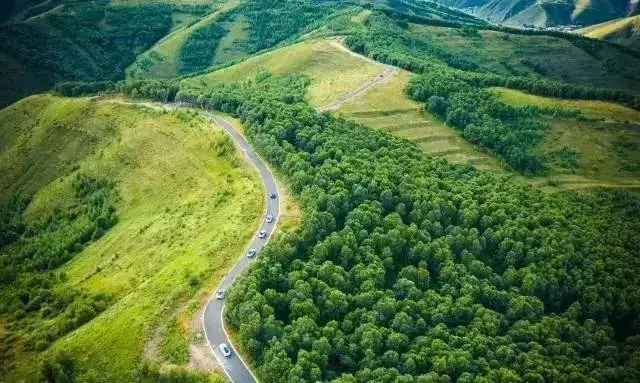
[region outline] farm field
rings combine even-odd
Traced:
[[[87,294],[102,294],[113,298],[106,310],[77,329],[62,336],[41,352],[34,352],[27,346],[28,340],[46,330],[48,321],[37,311],[18,321],[3,319],[3,330],[0,336],[5,354],[0,381],[29,381],[38,377],[40,356],[68,352],[88,370],[115,381],[127,381],[151,352],[156,359],[152,362],[186,365],[194,352],[187,344],[194,339],[201,339],[200,329],[187,324],[177,333],[171,327],[183,311],[189,318],[235,260],[253,231],[262,211],[262,188],[254,170],[239,157],[233,144],[221,130],[192,112],[167,112],[123,104],[117,99],[70,99],[43,95],[29,97],[0,112],[2,146],[0,152],[2,201],[19,194],[34,196],[24,214],[28,222],[35,223],[70,204],[73,200],[72,181],[79,174],[113,181],[118,194],[115,204],[119,221],[99,238],[86,244],[68,263],[53,272],[65,275],[64,281],[55,285],[56,291],[74,289]],[[149,350],[149,342],[156,344],[157,350]]]

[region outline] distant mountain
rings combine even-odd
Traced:
[[[628,46],[635,49],[640,50],[640,15],[612,20],[604,23],[598,24],[575,31],[578,33],[589,37],[611,41],[619,44]]]
[[[530,26],[545,27],[567,25],[579,25],[586,26],[604,22],[614,19],[635,15],[639,13],[638,0],[565,0],[561,1],[555,0],[437,0],[442,4],[462,9],[468,12],[494,23],[512,26]]]

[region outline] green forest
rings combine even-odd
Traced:
[[[639,249],[635,238],[640,228],[640,199],[626,191],[571,192],[552,196],[504,176],[476,171],[423,155],[414,144],[315,111],[304,103],[305,78],[262,78],[256,82],[223,86],[203,93],[161,83],[132,83],[119,85],[122,92],[158,99],[175,94],[175,101],[234,114],[243,120],[248,138],[284,175],[301,199],[304,211],[303,228],[266,249],[252,269],[237,283],[228,299],[227,321],[239,334],[242,346],[256,362],[262,381],[401,382],[449,382],[638,381]]]
[[[260,383],[445,383],[640,382],[640,182],[633,177],[640,167],[637,113],[640,109],[640,53],[628,47],[553,30],[513,29],[437,3],[414,0],[370,0],[116,1],[15,1],[0,6],[0,55],[1,107],[43,90],[50,94],[28,97],[9,108],[0,146],[6,177],[0,202],[0,379],[33,375],[33,382],[96,383],[106,381],[219,383],[227,370],[215,363],[220,343],[210,341],[203,323],[211,301],[220,306],[215,319],[223,317],[234,347],[229,359],[243,356]],[[243,158],[244,145],[229,138],[210,113],[229,120],[273,171],[279,188],[277,196]],[[274,226],[272,241],[245,259],[255,224],[262,230],[270,201],[277,198],[286,230]],[[352,104],[348,114],[313,103],[314,91],[335,103]],[[366,61],[373,78],[366,83],[352,77]],[[608,161],[588,152],[588,144],[616,156]],[[609,182],[584,174],[617,170]],[[216,80],[216,70],[233,66],[226,80]],[[445,154],[467,156],[468,162],[447,161]],[[233,64],[252,56],[243,74]],[[95,340],[108,334],[116,347]],[[143,70],[159,66],[136,77],[130,67]],[[472,162],[491,160],[483,171]],[[248,268],[236,276],[230,271],[238,265]],[[557,188],[559,173],[569,186]],[[96,162],[77,162],[89,154]],[[590,136],[578,145],[576,135]],[[283,50],[295,43],[304,48]]]

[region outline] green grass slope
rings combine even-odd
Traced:
[[[585,36],[598,39],[602,39],[610,41],[636,49],[640,49],[640,15],[618,19],[577,30],[576,32]]]
[[[450,54],[458,56],[484,70],[504,75],[523,75],[536,76],[580,85],[640,91],[640,74],[635,68],[640,67],[640,57],[636,56],[610,45],[593,46],[579,46],[563,38],[551,36],[518,34],[485,30],[474,33],[466,33],[462,29],[419,25],[410,25],[410,31],[426,43],[444,50]]]
[[[0,293],[0,349],[4,353],[0,381],[40,381],[40,360],[66,352],[75,362],[75,379],[85,381],[130,381],[136,379],[156,381],[139,368],[148,357],[147,344],[159,336],[171,339],[154,341],[172,346],[162,347],[157,359],[185,365],[189,360],[188,340],[197,338],[196,329],[190,329],[182,338],[165,329],[176,314],[185,310],[193,316],[202,294],[207,295],[234,261],[251,235],[262,211],[262,190],[255,171],[239,157],[233,144],[221,129],[192,113],[162,111],[124,104],[118,99],[71,99],[42,95],[27,98],[0,112],[0,185],[1,205],[17,194],[33,197],[21,217],[30,226],[52,218],[74,203],[75,179],[80,175],[106,180],[114,186],[117,223],[103,234],[76,248],[69,261],[52,272],[65,277],[51,279],[50,293],[57,297],[74,290],[87,297],[107,297],[106,306],[76,324],[77,329],[54,332],[68,315],[80,315],[74,303],[59,315],[52,314],[51,307],[28,300],[17,317],[18,308],[3,312],[11,291],[22,287],[14,283]],[[0,246],[0,256],[5,259],[7,249]]]
[[[333,39],[322,39],[301,42],[259,55],[233,66],[212,72],[208,74],[187,79],[184,82],[195,87],[203,87],[215,83],[226,83],[251,79],[261,72],[268,72],[274,75],[284,75],[303,74],[308,76],[311,82],[308,88],[308,95],[310,103],[315,106],[322,106],[337,100],[343,95],[356,89],[365,83],[373,79],[384,70],[384,66],[369,60],[365,60],[352,54],[337,41]]]
[[[219,24],[224,24],[224,28],[229,28],[229,32],[230,38],[235,37],[231,44],[228,42],[225,44],[230,45],[239,40],[238,35],[243,35],[242,22],[234,23],[227,22],[223,23],[219,19],[222,14],[236,7],[240,1],[230,1],[223,4],[215,11],[195,21],[182,25],[163,38],[147,51],[137,57],[135,62],[127,69],[127,77],[132,78],[167,78],[179,76],[183,71],[181,60],[181,51],[186,43],[191,39],[196,32],[205,30]],[[208,64],[211,65],[215,62],[215,57],[209,57]],[[213,45],[218,42],[209,41],[209,44]]]
[[[555,117],[551,116],[543,117],[549,124],[549,131],[542,142],[536,147],[536,152],[543,156],[549,153],[564,153],[564,156],[550,159],[551,171],[549,177],[532,180],[538,183],[545,182],[562,187],[582,187],[595,185],[610,186],[627,186],[640,189],[640,112],[617,104],[598,101],[576,100],[566,100],[537,96],[506,88],[492,88],[494,92],[509,105],[572,109],[582,111],[583,118]]]

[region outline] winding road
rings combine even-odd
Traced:
[[[249,160],[257,169],[264,185],[266,202],[266,209],[262,218],[262,223],[250,244],[234,266],[224,278],[204,310],[203,317],[203,326],[207,341],[215,357],[225,373],[232,382],[237,383],[257,382],[258,381],[237,351],[229,339],[223,325],[224,300],[215,298],[215,293],[221,289],[227,291],[238,277],[260,253],[269,240],[277,224],[280,211],[280,195],[276,181],[269,168],[243,136],[230,122],[217,116],[206,113],[204,114],[209,117],[218,125],[222,127],[238,146]],[[229,357],[225,357],[218,347],[221,343],[225,343],[232,348],[232,353]],[[245,253],[250,249],[255,249],[258,253],[252,258],[248,258]],[[257,233],[263,229],[267,233],[264,239],[259,238]],[[272,215],[274,220],[270,223],[266,223],[265,219],[266,215]],[[276,193],[276,199],[269,198],[269,193]]]
[[[221,289],[227,291],[232,285],[237,277],[250,265],[253,259],[247,258],[246,253],[249,249],[256,249],[258,257],[262,249],[267,243],[276,227],[279,218],[280,208],[279,204],[280,196],[275,178],[265,163],[246,140],[242,134],[228,121],[220,117],[207,112],[202,113],[223,128],[259,172],[266,192],[266,208],[262,222],[250,244],[230,271],[224,278],[207,304],[202,317],[204,331],[208,343],[216,359],[231,382],[236,383],[256,383],[258,380],[232,344],[225,330],[223,320],[224,306],[224,300],[216,298],[215,293]],[[397,68],[385,64],[384,71],[368,82],[328,105],[317,108],[319,112],[337,109],[350,100],[361,95],[376,85],[386,80],[397,72]],[[232,348],[232,354],[226,358],[219,349],[220,343],[225,343]],[[351,54],[368,61],[372,60],[350,51],[338,41],[335,42]],[[264,239],[258,238],[257,233],[264,229],[267,233]],[[265,219],[266,215],[273,215],[273,223],[266,223]],[[276,193],[277,199],[272,199],[267,196],[271,193]]]

